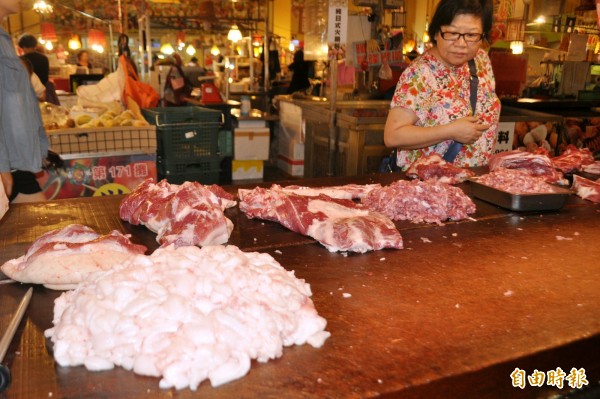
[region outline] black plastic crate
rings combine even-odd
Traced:
[[[183,124],[216,123],[220,125],[223,117],[221,111],[217,110],[194,106],[185,106],[181,107],[172,107],[150,108],[142,109],[142,113],[146,120],[151,124],[156,125],[159,129],[163,127],[178,124]]]
[[[162,158],[176,160],[198,157],[217,156],[219,151],[219,134],[218,125],[214,124],[175,125],[168,127],[167,126],[157,129],[157,155]]]
[[[215,184],[219,183],[220,169],[222,158],[218,157],[210,157],[193,160],[188,160],[191,162],[181,162],[177,163],[169,162],[166,163],[159,159],[157,163],[158,174],[159,180],[166,179],[173,184],[180,184],[186,181],[197,181],[203,184]]]

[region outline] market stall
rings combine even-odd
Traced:
[[[42,333],[52,324],[52,302],[60,293],[37,286],[23,322],[4,360],[13,372],[13,382],[6,395],[11,398],[96,396],[123,397],[279,397],[294,398],[317,397],[442,397],[448,395],[465,398],[535,398],[559,391],[550,384],[515,386],[510,374],[518,368],[528,375],[536,371],[584,369],[591,385],[599,377],[600,365],[595,352],[600,342],[600,322],[597,266],[600,213],[597,206],[571,195],[563,208],[554,212],[510,212],[476,199],[477,210],[472,219],[440,226],[395,222],[404,239],[405,249],[376,251],[364,254],[331,253],[311,239],[292,232],[274,223],[249,219],[236,207],[225,212],[235,226],[228,243],[247,251],[265,252],[310,284],[316,309],[327,321],[331,336],[319,350],[307,345],[285,348],[282,357],[265,363],[253,363],[248,376],[214,389],[204,382],[197,392],[160,390],[156,378],[141,377],[120,368],[94,373],[82,367],[65,368],[54,365],[51,346]],[[118,208],[123,196],[84,198],[12,206],[0,224],[0,263],[23,254],[36,236],[71,223],[83,223],[103,233],[113,229],[132,235],[132,241],[156,249],[155,235],[143,227],[131,225],[118,219]],[[3,284],[1,291],[0,328],[4,328],[14,307],[28,287],[16,284]],[[305,179],[300,183],[314,186],[350,183],[391,183],[399,175],[387,174],[344,178]],[[469,183],[460,187],[469,195]],[[238,187],[226,187],[234,194]]]

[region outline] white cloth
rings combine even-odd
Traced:
[[[34,72],[30,77],[31,83],[34,89],[37,98],[41,101],[45,101],[46,95],[46,88],[42,83],[38,76]]]

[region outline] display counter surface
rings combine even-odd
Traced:
[[[600,107],[600,100],[586,100],[564,99],[544,99],[524,98],[520,98],[515,100],[502,100],[502,105],[551,113],[560,113],[566,110],[588,110],[595,107]]]
[[[331,336],[319,350],[308,345],[285,348],[281,358],[264,363],[254,362],[247,376],[215,389],[205,381],[197,392],[160,390],[157,378],[141,377],[120,368],[102,372],[91,372],[82,367],[65,368],[55,365],[42,332],[52,325],[53,301],[61,293],[36,286],[31,304],[4,361],[13,372],[13,381],[4,398],[171,398],[359,398],[370,397],[435,398],[448,397],[473,398],[538,398],[557,391],[553,386],[514,388],[510,375],[516,367],[529,374],[535,371],[584,369],[591,385],[600,379],[600,361],[596,353],[600,343],[600,247],[600,207],[572,196],[559,212],[516,214],[476,200],[477,211],[473,219],[441,226],[398,222],[405,246],[404,250],[386,250],[360,254],[331,253],[310,238],[301,236],[274,223],[248,219],[236,207],[225,212],[236,225],[229,242],[246,251],[264,251],[310,284],[316,309],[327,321]],[[0,224],[0,262],[22,255],[39,234],[73,223],[83,223],[103,233],[116,229],[132,235],[132,241],[156,249],[155,236],[143,227],[131,225],[118,219],[118,209],[122,196],[51,201],[46,203],[13,205]],[[29,287],[18,284],[0,284],[0,330],[5,330],[10,310]],[[399,176],[388,174],[349,178],[294,180],[294,184],[325,185],[353,183],[390,182]],[[468,183],[462,188],[469,194]]]

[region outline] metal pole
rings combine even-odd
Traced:
[[[263,46],[263,55],[264,63],[263,67],[264,71],[264,80],[263,84],[265,93],[268,93],[270,88],[269,63],[269,52],[270,48],[269,39],[269,8],[270,10],[269,4],[270,0],[265,0],[266,4],[265,23],[265,30]]]
[[[114,40],[113,35],[112,21],[109,21],[108,25],[109,27],[109,64],[111,68],[111,72],[113,72],[116,70],[114,53],[113,40]]]
[[[336,107],[337,85],[338,66],[337,61],[337,55],[330,58],[329,77],[330,85],[329,102],[330,100],[329,118],[329,141],[328,139],[329,147],[329,159],[328,176],[334,176],[336,162],[338,142],[336,123]]]

